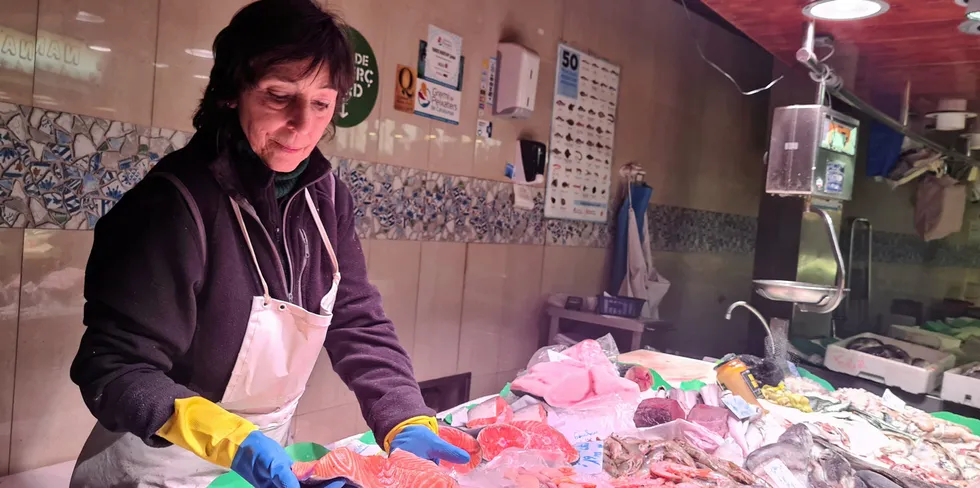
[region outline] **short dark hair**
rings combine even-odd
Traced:
[[[208,85],[193,119],[193,126],[199,131],[219,131],[228,123],[238,124],[237,109],[230,106],[242,92],[253,87],[276,66],[283,63],[308,60],[307,75],[324,67],[329,70],[332,84],[338,91],[338,104],[343,104],[355,79],[353,51],[347,27],[338,16],[323,9],[311,0],[258,0],[244,7],[235,14],[228,26],[220,31],[213,43],[214,64],[211,71]],[[335,131],[332,120],[327,132],[330,138]]]

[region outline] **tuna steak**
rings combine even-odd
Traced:
[[[449,488],[458,486],[454,479],[441,468],[429,461],[422,459],[402,450],[396,450],[389,457],[377,456],[362,456],[345,448],[341,448],[331,452],[316,461],[294,463],[292,467],[293,473],[306,484],[323,482],[340,479],[345,479],[357,486],[363,488],[414,488],[418,487]]]

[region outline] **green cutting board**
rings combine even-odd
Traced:
[[[315,443],[308,442],[306,443],[298,443],[285,447],[286,452],[295,462],[305,462],[317,460],[327,454],[329,450],[323,446]],[[246,481],[236,473],[230,472],[216,478],[209,486],[211,488],[252,488],[252,485]]]

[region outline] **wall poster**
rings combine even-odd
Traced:
[[[608,218],[616,111],[620,78],[620,67],[561,43],[558,49],[558,58],[552,116],[545,212],[545,218],[606,222]]]

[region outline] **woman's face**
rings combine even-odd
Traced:
[[[331,86],[330,74],[325,66],[306,74],[309,64],[302,60],[278,65],[259,81],[255,87],[244,92],[237,103],[241,126],[252,149],[271,170],[278,172],[290,172],[309,156],[324,133],[333,116],[338,93]]]

